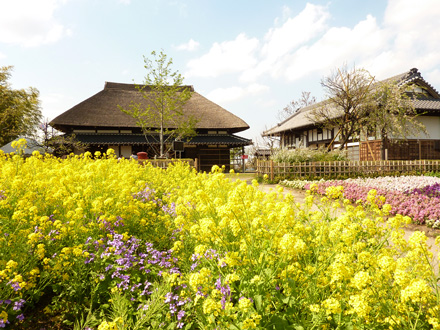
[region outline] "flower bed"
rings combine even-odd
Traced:
[[[126,160],[118,161],[110,151],[93,159],[89,153],[62,160],[37,154],[25,160],[17,156],[0,156],[0,326],[15,329],[167,329],[331,329],[335,328],[360,329],[438,329],[440,320],[438,287],[430,263],[431,256],[423,233],[417,232],[406,242],[401,226],[409,220],[402,216],[369,218],[361,206],[348,205],[345,213],[335,217],[331,200],[313,208],[314,195],[307,196],[305,205],[298,205],[278,191],[266,194],[243,181],[230,182],[216,167],[212,174],[200,174],[183,164],[176,164],[164,170]],[[330,198],[339,195],[339,188],[333,188]]]
[[[422,176],[402,176],[400,177],[384,177],[361,179],[334,180],[317,182],[311,182],[304,184],[304,189],[309,189],[313,183],[317,184],[316,191],[320,194],[325,194],[326,187],[335,186],[340,186],[344,187],[344,197],[352,201],[361,201],[367,204],[367,196],[369,191],[373,189],[377,191],[377,195],[385,197],[384,201],[380,203],[392,205],[391,214],[399,214],[411,217],[413,221],[419,224],[427,223],[431,227],[436,228],[440,227],[440,178],[436,177]]]

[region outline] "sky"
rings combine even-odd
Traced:
[[[282,0],[93,0],[0,0],[0,66],[14,66],[10,84],[16,89],[33,87],[39,90],[43,116],[50,120],[103,89],[105,82],[134,83],[141,84],[147,72],[144,66],[144,56],[152,60],[151,51],[163,52],[173,60],[172,70],[183,74],[185,85],[193,85],[196,91],[244,120],[251,128],[237,134],[261,144],[261,133],[279,123],[277,113],[291,101],[299,99],[303,91],[309,92],[319,101],[326,97],[320,81],[342,67],[365,69],[380,80],[418,68],[422,75],[436,90],[440,90],[440,0]]]

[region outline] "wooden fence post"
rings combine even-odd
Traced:
[[[274,164],[273,160],[270,160],[270,173],[271,181],[275,180],[274,179]]]

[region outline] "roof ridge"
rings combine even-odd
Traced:
[[[146,85],[133,83],[133,84],[126,83],[122,83],[110,82],[106,81],[104,86],[104,90],[109,89],[117,89],[133,91],[137,91],[140,89],[147,91],[152,90],[153,85]],[[191,92],[195,92],[193,85],[180,85],[182,86],[178,86],[178,88],[189,88]],[[166,85],[168,86],[163,86],[166,87],[175,87],[172,85]]]

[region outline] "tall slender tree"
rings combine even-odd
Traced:
[[[191,87],[182,85],[184,79],[178,71],[172,71],[171,66],[173,63],[172,58],[168,59],[167,55],[162,51],[158,55],[154,50],[151,54],[154,60],[152,60],[144,56],[144,67],[147,71],[143,85],[136,85],[137,88],[147,102],[140,104],[132,102],[128,109],[120,108],[123,112],[135,118],[138,126],[141,127],[147,141],[157,156],[163,157],[172,149],[172,141],[190,137],[195,135],[196,118],[189,116],[185,116],[183,109],[185,105],[191,97],[192,91]],[[159,137],[159,148],[157,148],[157,141],[151,137],[152,133],[156,133]]]

